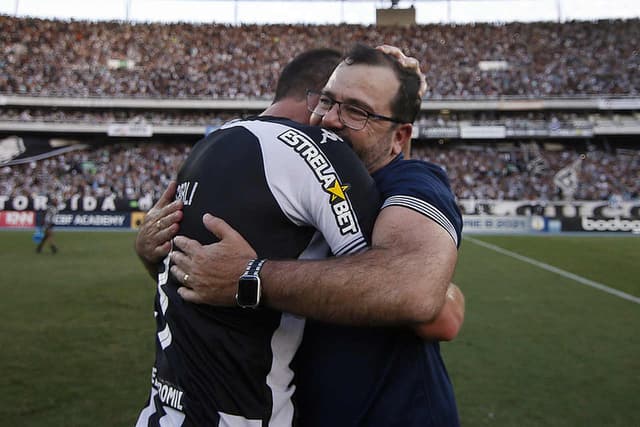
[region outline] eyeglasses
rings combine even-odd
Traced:
[[[353,130],[362,130],[370,119],[388,121],[396,123],[404,123],[403,121],[393,118],[369,112],[360,107],[351,104],[338,101],[325,94],[317,92],[311,90],[307,90],[306,102],[308,110],[313,113],[322,116],[329,112],[334,105],[338,105],[338,116],[341,123],[345,126]]]

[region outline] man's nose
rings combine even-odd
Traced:
[[[330,129],[340,129],[344,127],[339,117],[339,104],[335,103],[326,113],[323,117],[322,121],[323,127]]]

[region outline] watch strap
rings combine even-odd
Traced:
[[[236,295],[236,301],[238,305],[243,308],[255,308],[259,307],[261,300],[261,281],[259,275],[261,269],[266,259],[253,259],[247,263],[245,271],[239,279],[238,282],[238,287]]]
[[[266,259],[251,259],[247,264],[247,266],[243,275],[254,275],[259,276],[259,273]]]

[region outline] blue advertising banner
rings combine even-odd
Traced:
[[[127,212],[102,212],[98,213],[92,212],[73,212],[65,211],[57,214],[54,219],[54,225],[61,227],[78,227],[101,228],[131,228],[131,214]]]

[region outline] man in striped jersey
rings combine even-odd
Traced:
[[[195,145],[179,172],[175,193],[182,206],[180,234],[206,244],[216,240],[202,225],[202,215],[210,212],[223,218],[241,231],[262,256],[272,258],[299,258],[310,259],[356,253],[370,245],[370,234],[380,202],[375,184],[349,145],[331,131],[299,123],[308,123],[310,114],[306,108],[306,88],[321,88],[340,58],[336,52],[324,49],[306,52],[293,60],[283,71],[274,103],[260,117],[230,122]],[[156,357],[152,372],[150,397],[137,422],[137,426],[291,426],[294,422],[295,410],[292,397],[295,390],[291,362],[302,338],[305,318],[269,309],[248,310],[238,307],[216,307],[186,303],[177,293],[180,283],[169,271],[170,257],[142,257],[148,269],[158,280],[155,304],[156,336]],[[179,281],[189,283],[188,275],[183,275]],[[156,229],[163,230],[162,222],[156,222]],[[251,266],[257,274],[260,263]]]

